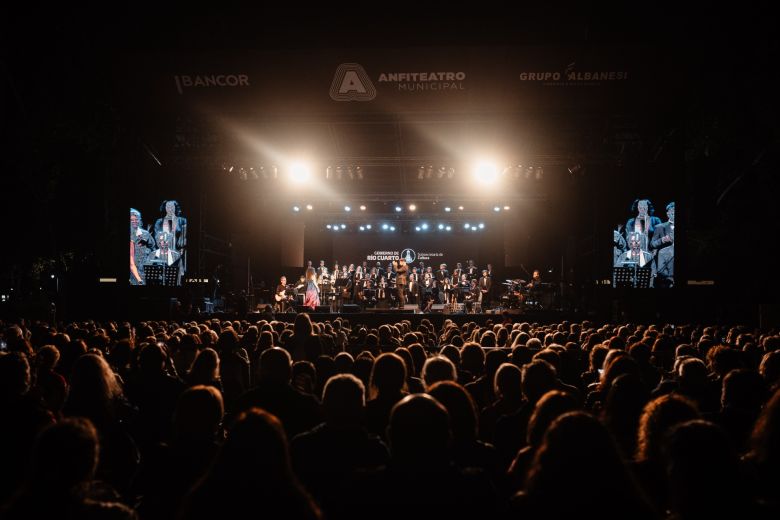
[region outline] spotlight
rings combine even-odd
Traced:
[[[345,224],[341,224],[341,229],[346,229],[346,225]]]
[[[409,210],[411,211],[415,211],[416,209],[416,205],[414,204],[410,204],[409,206]]]
[[[426,170],[426,178],[429,179],[432,177],[433,171],[433,165],[429,165]]]
[[[417,176],[418,180],[423,180],[425,176],[425,167],[421,165],[418,169],[418,173]]]
[[[484,229],[485,225],[484,223],[481,223],[478,225],[479,229]]]
[[[390,231],[394,231],[396,230],[395,226],[390,226]]]
[[[264,166],[260,165],[262,166],[259,166],[259,170],[263,179],[267,179],[268,177],[268,173]]]
[[[351,211],[351,207],[347,205],[345,206],[344,207],[345,212],[349,212]]]
[[[445,226],[442,224],[438,224],[438,228],[439,230],[443,230]]]
[[[354,180],[355,176],[354,173],[354,169],[352,165],[349,165],[348,168],[348,173],[350,180]]]
[[[297,206],[293,206],[293,208],[292,208],[294,212],[298,212],[300,211],[300,207],[296,205]]]
[[[471,230],[473,231],[477,231],[478,230],[477,226],[472,226]]]
[[[278,177],[278,168],[276,165],[272,165],[271,168],[271,175],[273,179],[277,179]]]
[[[301,162],[295,162],[290,167],[290,176],[291,180],[297,183],[302,183],[309,179],[310,173],[310,168],[305,164]]]
[[[457,208],[461,211],[465,210],[464,209],[464,205],[463,207],[462,205]]]
[[[437,171],[437,178],[441,179],[442,178],[443,178],[447,171],[447,168],[443,165],[439,167]]]
[[[326,227],[327,229],[331,229],[332,228],[331,224],[327,224]]]
[[[415,230],[419,232],[421,230],[420,226],[416,226],[415,229]]]
[[[486,183],[492,183],[496,181],[498,177],[498,170],[497,166],[493,163],[484,161],[479,161],[476,165],[474,169],[474,174],[477,180]]]
[[[364,205],[360,205],[359,209],[362,211],[365,211],[366,210],[366,206]]]
[[[387,230],[389,228],[388,224],[383,224],[382,227],[383,230]]]
[[[402,211],[402,207],[400,206],[395,206],[395,210],[396,212],[400,212]]]
[[[373,227],[372,226],[371,224],[368,224],[364,227],[367,227],[365,228],[369,230]]]
[[[445,229],[447,230],[445,231],[451,231],[452,229],[453,228],[449,225],[447,225]]]
[[[500,212],[501,208],[498,206],[494,206],[493,210],[495,211],[493,212]]]
[[[502,208],[506,211],[510,210],[510,206],[508,205],[506,205]]]
[[[453,178],[455,173],[455,169],[454,167],[450,167],[447,172],[447,176],[450,180],[451,179]]]
[[[362,167],[360,166],[356,166],[355,169],[357,175],[357,179],[359,180],[363,180],[364,176]]]
[[[445,212],[451,212],[451,207],[447,206],[445,206],[444,209]]]
[[[235,166],[231,165],[228,170],[229,173],[233,173],[232,172],[234,168],[234,167]]]
[[[313,206],[311,204],[307,204],[306,207],[306,209],[310,211],[313,210]]]
[[[359,226],[360,231],[364,231],[365,230],[365,226],[361,226],[363,225]]]
[[[247,179],[247,172],[242,166],[239,170],[240,178],[242,181],[246,181]]]
[[[331,179],[333,175],[333,170],[332,166],[328,166],[326,167],[325,176],[326,180],[329,179]]]
[[[339,164],[336,168],[336,177],[338,181],[342,180],[343,176],[343,167],[340,165]]]
[[[256,180],[258,179],[258,175],[254,167],[250,167],[249,169],[250,179],[252,180]]]
[[[540,180],[542,179],[544,174],[543,170],[544,169],[540,166],[536,168],[535,176],[536,180]]]
[[[429,226],[428,225],[427,223],[423,223],[421,226],[421,227],[423,230],[427,230]]]
[[[465,223],[464,226],[465,229],[470,229],[470,227],[471,227],[469,223]]]

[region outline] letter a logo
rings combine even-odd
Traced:
[[[361,65],[354,63],[347,63],[339,65],[337,69],[330,90],[330,97],[336,101],[368,101],[373,100],[376,96],[376,90],[371,80]]]

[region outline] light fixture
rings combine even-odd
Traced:
[[[359,209],[362,211],[365,211],[366,210],[366,206],[364,205],[360,205]]]
[[[438,228],[439,230],[443,230],[445,226],[443,225],[445,224],[438,224]]]
[[[415,229],[415,230],[419,232],[421,230],[420,226],[416,226]]]
[[[449,225],[447,225],[445,229],[447,230],[445,231],[451,231],[452,229],[453,228]]]
[[[414,204],[410,204],[409,206],[409,210],[411,211],[415,211],[416,209],[416,205]]]
[[[346,229],[346,225],[345,224],[341,224],[341,229]]]
[[[417,176],[418,180],[423,180],[425,176],[425,167],[421,165],[418,169],[418,173]]]
[[[364,227],[367,227],[365,228],[369,230],[373,227],[372,226],[371,224],[368,224]]]
[[[389,228],[388,224],[383,224],[382,227],[383,230],[387,230]]]
[[[494,163],[486,161],[479,161],[474,168],[474,175],[478,181],[485,183],[494,183],[498,178],[498,167]]]
[[[395,210],[396,212],[400,212],[402,211],[402,207],[400,206],[395,206]]]
[[[461,211],[465,210],[464,209],[464,205],[463,207],[462,205],[457,208]]]
[[[294,212],[298,212],[300,211],[300,207],[296,205],[297,206],[293,206],[293,208],[292,208]]]
[[[485,225],[484,223],[481,223],[478,225],[479,229],[484,229]]]
[[[345,212],[349,212],[351,211],[351,207],[348,205],[344,206],[344,208]]]
[[[464,226],[465,229],[470,229],[470,227],[471,227],[469,223],[465,223]]]
[[[498,206],[494,206],[493,208],[494,212],[500,212],[501,208]]]
[[[390,231],[394,231],[396,230],[395,226],[390,226]]]
[[[326,227],[327,229],[331,229],[332,228],[331,224],[327,224]]]
[[[506,211],[510,210],[510,206],[508,205],[506,205],[502,208]]]
[[[313,210],[313,206],[311,204],[307,204],[306,207],[306,209],[310,211]]]
[[[427,223],[423,223],[421,226],[421,227],[423,230],[427,230],[429,226],[428,225]]]
[[[444,209],[445,212],[451,212],[451,207],[447,206],[445,206]]]
[[[363,225],[359,226],[360,231],[364,231],[365,230],[365,226],[361,226]]]

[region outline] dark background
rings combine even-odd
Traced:
[[[580,302],[594,302],[593,286],[608,270],[610,230],[629,216],[630,203],[638,196],[651,198],[659,210],[674,197],[685,248],[677,248],[679,280],[714,280],[721,316],[749,304],[776,302],[778,285],[772,244],[778,230],[777,61],[776,18],[765,12],[649,12],[634,16],[585,6],[554,15],[535,8],[519,12],[387,12],[384,17],[313,13],[306,16],[270,9],[232,14],[146,11],[138,8],[110,17],[76,11],[22,14],[6,17],[2,29],[2,83],[3,167],[0,217],[6,225],[6,240],[0,251],[0,294],[12,296],[14,313],[44,308],[53,299],[66,315],[97,313],[128,298],[124,288],[98,286],[97,276],[125,277],[127,208],[138,207],[150,225],[163,198],[178,198],[191,224],[190,274],[207,276],[221,264],[235,288],[241,288],[247,266],[254,279],[274,280],[285,265],[281,251],[291,224],[289,206],[305,197],[280,197],[266,186],[222,175],[222,164],[252,160],[250,147],[236,139],[226,122],[284,141],[295,134],[310,136],[326,154],[322,161],[356,156],[372,166],[374,184],[353,188],[358,192],[409,193],[417,157],[442,157],[442,150],[414,128],[426,127],[449,138],[461,127],[503,143],[517,137],[519,154],[544,165],[545,179],[528,198],[518,186],[517,205],[530,200],[542,207],[524,220],[503,222],[505,253],[509,266],[563,265],[558,276],[575,287]],[[581,91],[550,96],[533,89],[509,92],[499,83],[470,83],[473,92],[502,92],[494,106],[470,96],[426,113],[413,107],[370,109],[357,104],[331,112],[307,97],[306,79],[328,76],[347,56],[399,71],[397,63],[432,56],[470,65],[470,78],[494,78],[503,64],[558,62],[565,57],[583,63],[631,66],[632,80],[629,92],[604,90],[596,95]],[[215,62],[266,74],[268,81],[257,82],[256,103],[237,95],[187,104],[166,93],[171,74],[208,70]],[[304,224],[307,238],[330,217],[325,211]],[[307,57],[315,64],[309,76],[292,66]],[[270,88],[287,101],[274,104],[264,95]],[[392,153],[407,159],[389,163],[380,159]],[[567,171],[574,162],[584,166],[576,176]],[[415,191],[459,189],[411,186]]]

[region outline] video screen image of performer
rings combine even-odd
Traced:
[[[669,202],[666,206],[666,221],[662,222],[660,218],[654,215],[655,211],[653,203],[648,198],[637,198],[631,204],[631,214],[624,226],[619,223],[613,230],[613,268],[634,267],[651,270],[650,288],[670,288],[674,286],[674,230],[675,202]],[[613,284],[616,276],[613,271]]]
[[[150,232],[144,228],[140,211],[130,207],[130,277],[129,281],[131,285],[145,285],[145,274],[144,267],[151,257],[152,251],[155,247],[155,241]]]
[[[171,267],[175,267],[175,279],[170,282],[181,286],[183,276],[187,269],[186,249],[187,245],[187,219],[182,216],[181,208],[178,201],[165,199],[159,207],[162,216],[155,221],[154,225],[144,228],[140,211],[134,208],[130,208],[130,249],[131,253],[130,272],[130,285],[152,285],[155,280],[149,281],[146,267],[152,265]]]

